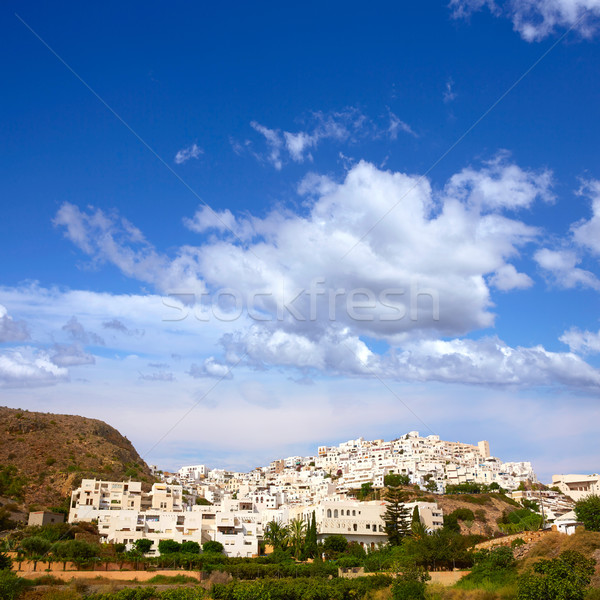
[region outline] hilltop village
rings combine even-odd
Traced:
[[[536,482],[537,478],[529,462],[505,462],[491,455],[488,441],[481,441],[476,445],[444,441],[435,435],[423,437],[414,431],[392,441],[355,439],[333,447],[319,446],[316,456],[297,456],[276,460],[266,466],[244,473],[209,468],[204,465],[183,466],[177,473],[161,472],[154,466],[154,474],[162,480],[148,492],[143,491],[141,481],[120,482],[85,479],[72,494],[69,517],[70,522],[97,520],[100,537],[106,542],[123,543],[130,547],[141,537],[152,541],[151,553],[157,552],[159,541],[165,539],[203,543],[212,540],[222,543],[226,554],[232,556],[251,557],[258,553],[266,525],[274,521],[286,525],[298,518],[308,523],[314,514],[319,541],[338,533],[370,550],[387,541],[384,525],[385,502],[381,499],[363,500],[373,491],[384,488],[390,481],[434,494],[443,494],[452,486],[471,483],[487,486],[490,491],[515,490],[525,482]],[[411,516],[417,511],[421,522],[430,532],[443,527],[443,511],[430,495],[425,502],[418,499],[404,504]],[[567,513],[569,506],[557,507],[559,513]]]

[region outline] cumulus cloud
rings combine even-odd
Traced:
[[[52,385],[68,380],[68,370],[54,363],[47,352],[25,347],[10,350],[0,355],[0,386],[5,387],[40,387]]]
[[[516,268],[511,264],[506,264],[499,268],[489,280],[491,285],[496,288],[503,291],[508,291],[514,289],[527,289],[533,285],[533,281],[527,274],[517,272]]]
[[[191,159],[197,159],[205,152],[194,143],[190,146],[180,150],[176,154],[174,160],[175,164],[182,164],[186,162]]]
[[[149,255],[153,266],[151,281],[162,291],[165,280],[182,290],[190,280],[210,297],[225,288],[238,297],[244,309],[231,320],[219,319],[219,326],[229,330],[221,338],[224,359],[208,358],[189,367],[191,377],[231,378],[229,367],[242,359],[250,367],[263,370],[274,366],[326,373],[422,381],[467,382],[485,384],[540,385],[546,382],[584,387],[597,385],[597,372],[574,354],[547,352],[543,347],[511,348],[498,339],[463,340],[459,337],[494,325],[492,287],[505,291],[531,287],[531,277],[517,271],[511,261],[529,244],[539,239],[540,231],[505,213],[552,199],[550,172],[521,169],[504,154],[478,168],[470,167],[453,176],[439,193],[424,178],[383,170],[363,161],[351,167],[341,182],[313,174],[298,187],[305,196],[302,214],[276,209],[265,216],[240,219],[227,210],[220,213],[229,226],[221,230],[202,209],[185,224],[200,233],[212,228],[213,235],[195,246],[182,247],[174,260],[158,253],[144,241],[143,256],[133,262],[128,259],[136,245],[121,237],[121,245],[107,247],[97,241],[96,228],[97,210],[78,214],[82,235],[73,239],[81,249],[90,248],[92,260],[110,260],[128,275],[144,279],[148,273],[142,264]],[[103,236],[116,238],[122,228],[118,216],[112,214]],[[227,234],[227,229],[245,226],[251,231],[243,243]],[[383,340],[392,349],[385,355],[370,348],[367,339]],[[546,250],[536,255],[539,265],[559,264]],[[173,269],[175,262],[185,260],[186,271]],[[573,272],[573,263],[565,262],[560,269]],[[233,312],[233,304],[225,309],[225,317]]]
[[[585,354],[595,354],[600,353],[600,332],[581,331],[579,328],[573,327],[563,333],[559,340],[570,347],[570,351]]]
[[[537,251],[534,256],[535,260],[542,269],[549,274],[555,283],[559,286],[568,289],[579,287],[588,287],[596,290],[600,290],[600,280],[590,271],[576,267],[582,261],[575,251],[567,249],[552,250],[547,248],[544,248]]]
[[[591,38],[597,31],[598,20],[600,16],[600,2],[596,0],[451,0],[450,5],[456,18],[468,17],[472,13],[487,7],[494,15],[508,17],[512,22],[515,30],[527,41],[539,41],[561,29],[567,29],[572,28],[585,38]]]
[[[592,215],[590,219],[585,219],[573,225],[571,229],[575,243],[583,247],[591,252],[595,255],[600,255],[600,181],[596,180],[591,180],[584,183],[578,194],[587,196],[591,199],[592,211]]]
[[[200,364],[191,364],[188,374],[194,378],[203,378],[230,379],[234,376],[231,371],[231,367],[213,357],[209,357]]]
[[[25,321],[15,321],[9,316],[6,308],[2,305],[0,305],[0,343],[27,341],[30,337]]]
[[[514,164],[508,162],[506,153],[500,153],[497,157],[485,164],[484,168],[476,170],[470,167],[451,177],[446,189],[449,196],[454,197],[486,209],[497,209],[501,208],[512,209],[529,208],[537,198],[547,202],[555,199],[551,192],[552,180],[552,171],[544,170],[537,172],[524,170]]]

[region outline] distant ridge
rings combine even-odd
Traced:
[[[72,490],[82,479],[95,477],[117,481],[132,478],[150,483],[154,481],[148,466],[139,455],[130,441],[105,422],[80,416],[33,412],[25,410],[0,407],[0,467],[2,474],[0,481],[0,496],[23,504],[27,507],[34,505],[38,508],[66,505],[65,500]]]

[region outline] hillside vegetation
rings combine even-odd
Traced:
[[[16,502],[26,507],[47,508],[62,504],[73,488],[84,478],[98,478],[120,480],[129,478],[149,482],[153,481],[150,471],[129,440],[103,421],[78,416],[43,413],[0,407],[0,497],[6,502]]]

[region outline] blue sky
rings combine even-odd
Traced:
[[[454,0],[449,3],[305,3],[301,8],[272,3],[217,6],[147,2],[90,6],[74,3],[4,2],[0,19],[2,55],[0,194],[2,198],[0,297],[0,392],[3,404],[51,412],[70,412],[105,419],[130,438],[147,461],[170,469],[189,462],[246,469],[281,456],[313,453],[317,445],[363,436],[391,438],[414,429],[468,442],[489,439],[493,453],[506,460],[531,460],[543,479],[557,472],[598,471],[600,231],[600,107],[598,0],[545,0],[501,2]]]

